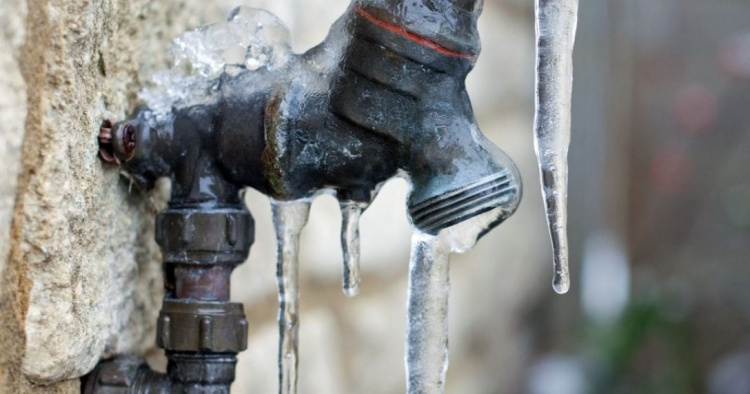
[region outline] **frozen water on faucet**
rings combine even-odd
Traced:
[[[444,392],[444,385],[448,364],[448,301],[450,292],[449,271],[450,252],[465,253],[471,249],[485,230],[500,218],[509,214],[501,206],[441,231],[436,235],[426,234],[415,229],[412,238],[407,309],[406,358],[407,394],[438,394]]]
[[[435,394],[444,392],[444,385],[448,364],[448,300],[450,291],[449,274],[449,246],[440,235],[435,236],[415,231],[412,237],[412,248],[409,269],[409,281],[407,309],[406,361],[407,371],[407,394]]]
[[[535,139],[535,146],[539,162],[543,192],[553,250],[554,270],[553,287],[557,293],[566,293],[570,285],[568,262],[567,217],[567,187],[568,171],[567,156],[571,124],[572,58],[577,20],[578,0],[536,0],[537,38],[537,61]]]
[[[230,14],[226,22],[215,23],[201,26],[174,39],[172,49],[174,61],[172,68],[154,73],[152,77],[153,85],[141,91],[139,97],[144,100],[155,116],[157,121],[165,121],[173,107],[184,107],[211,100],[223,74],[235,75],[244,70],[254,71],[263,68],[273,70],[285,67],[292,56],[289,30],[276,16],[264,10],[241,6],[234,9]],[[258,77],[257,89],[264,86],[263,80]]]
[[[464,253],[469,251],[489,227],[498,220],[511,214],[503,207],[499,207],[443,230],[436,235],[425,234],[415,228],[412,238],[412,251],[409,268],[408,309],[406,343],[407,390],[408,394],[427,393],[443,393],[448,361],[448,300],[450,292],[449,273],[450,252]],[[280,393],[291,394],[296,392],[297,370],[297,335],[299,326],[297,273],[300,232],[307,222],[311,200],[299,200],[290,202],[272,201],[273,219],[277,236],[279,300],[280,304],[279,316],[280,332],[279,355]],[[346,254],[346,250],[358,253],[358,219],[366,206],[360,203],[342,202],[342,245]],[[345,260],[350,275],[345,275],[344,282],[356,283],[359,277],[357,256],[351,256]]]
[[[363,210],[366,209],[366,204],[359,203],[351,201],[340,202],[342,217],[341,241],[344,264],[343,271],[343,291],[346,296],[353,297],[359,293],[360,273],[360,244],[359,221]]]
[[[298,357],[298,336],[299,324],[298,303],[299,293],[298,284],[299,242],[300,234],[307,222],[309,216],[310,200],[301,200],[288,202],[278,201],[271,199],[272,213],[277,242],[277,275],[279,306],[278,320],[280,333],[278,362],[279,366],[279,393],[284,394],[296,394]]]
[[[277,17],[267,11],[246,7],[237,7],[231,12],[227,22],[205,25],[195,30],[188,32],[174,40],[173,51],[176,67],[184,60],[197,72],[204,77],[213,78],[219,75],[228,66],[242,66],[252,71],[265,67],[272,69],[282,67],[291,55],[289,30]]]

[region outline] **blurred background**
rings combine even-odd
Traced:
[[[570,157],[569,225],[573,286],[564,297],[552,291],[551,252],[544,217],[532,140],[534,72],[533,0],[486,0],[480,24],[483,51],[467,85],[482,131],[515,160],[525,181],[524,199],[518,212],[465,255],[453,255],[451,269],[450,348],[447,392],[488,394],[671,393],[750,394],[750,149],[750,3],[746,0],[580,0],[573,99],[573,130]],[[406,183],[398,180],[388,183],[362,219],[361,234],[363,275],[360,295],[350,300],[341,293],[340,215],[336,201],[328,195],[315,200],[309,224],[302,235],[301,272],[300,393],[403,393],[406,283],[411,232],[405,214]],[[258,229],[250,258],[233,276],[232,300],[244,302],[250,323],[249,349],[240,355],[235,393],[272,393],[277,391],[277,349],[275,247],[268,199],[250,190],[247,199]],[[206,4],[204,13],[189,15],[191,26],[223,19],[236,4],[266,8],[277,14],[291,29],[295,51],[301,52],[321,41],[349,0],[222,0]],[[16,173],[21,133],[0,135],[0,155],[7,159],[5,179]],[[0,182],[0,238],[6,240],[15,184],[12,180]],[[14,111],[10,90],[0,97],[0,119]],[[153,350],[149,361],[164,365],[160,350]],[[166,50],[172,37],[157,37]]]
[[[535,332],[531,357],[523,379],[529,393],[615,392],[620,393],[750,393],[750,359],[748,351],[750,256],[750,106],[750,2],[725,0],[709,2],[691,0],[583,1],[581,7],[576,55],[570,189],[572,256],[578,285],[561,301],[545,295],[524,321]]]

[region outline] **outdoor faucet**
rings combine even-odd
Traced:
[[[280,202],[309,199],[322,191],[331,191],[342,203],[365,206],[373,200],[380,185],[394,176],[405,176],[413,186],[408,199],[408,214],[415,229],[430,236],[486,212],[494,214],[478,237],[509,217],[517,208],[521,195],[521,179],[513,162],[480,132],[464,84],[481,50],[476,24],[484,3],[480,0],[355,0],[332,28],[325,41],[303,54],[266,54],[276,59],[274,64],[252,64],[243,57],[234,65],[228,64],[206,84],[191,88],[191,96],[174,99],[165,106],[141,106],[126,121],[103,123],[99,137],[101,159],[120,166],[142,189],[151,189],[160,177],[172,179],[169,206],[157,216],[156,239],[163,251],[166,293],[157,328],[157,344],[165,349],[169,362],[167,375],[152,372],[139,360],[124,357],[103,363],[87,378],[85,392],[127,393],[146,392],[227,392],[234,377],[236,354],[247,347],[247,324],[241,304],[229,303],[229,278],[233,269],[247,258],[253,239],[253,221],[242,200],[241,191],[249,186]],[[227,23],[243,23],[257,16],[244,7],[232,12]]]
[[[326,42],[289,61],[285,67],[271,71],[263,69],[222,76],[216,92],[211,92],[204,102],[172,111],[168,120],[156,125],[149,108],[140,108],[131,118],[113,125],[111,144],[103,146],[105,156],[111,154],[134,179],[148,190],[158,177],[173,178],[172,204],[219,204],[238,201],[237,190],[249,186],[279,200],[307,199],[323,189],[333,190],[340,200],[369,204],[378,185],[403,171],[414,185],[408,204],[414,226],[432,235],[447,227],[498,206],[508,206],[502,220],[515,210],[520,190],[520,176],[512,161],[479,131],[463,81],[474,65],[479,49],[476,2],[446,0],[418,3],[400,14],[401,1],[356,1],[337,24],[345,24],[347,37],[344,41],[335,27]],[[318,65],[330,61],[331,52],[339,53],[336,68],[321,70]]]

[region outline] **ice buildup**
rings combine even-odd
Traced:
[[[568,171],[567,156],[570,139],[571,119],[572,67],[572,58],[577,20],[578,0],[536,0],[537,41],[536,82],[535,146],[540,168],[540,173],[546,213],[553,249],[553,260],[554,268],[553,287],[555,291],[562,294],[568,291],[570,284],[568,260],[567,217],[567,191]]]

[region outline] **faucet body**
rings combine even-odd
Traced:
[[[333,27],[327,40],[302,55],[293,55],[282,68],[226,72],[206,95],[191,105],[176,104],[166,117],[158,117],[150,107],[139,107],[129,119],[106,127],[100,138],[102,158],[115,160],[146,190],[161,176],[173,180],[168,208],[157,216],[157,240],[163,251],[166,294],[157,329],[157,344],[165,349],[170,362],[166,376],[152,372],[137,360],[125,358],[102,363],[87,379],[85,392],[227,392],[233,379],[236,354],[246,348],[247,324],[240,304],[229,303],[229,278],[234,267],[246,260],[253,237],[253,222],[239,195],[242,189],[249,186],[279,201],[309,198],[322,190],[331,190],[343,202],[370,203],[380,184],[397,175],[407,176],[413,185],[407,206],[415,228],[436,235],[440,230],[490,210],[502,207],[502,214],[489,226],[494,227],[514,212],[520,199],[520,177],[511,160],[480,133],[463,81],[473,67],[480,48],[476,24],[482,1],[440,0],[409,2],[393,0],[356,0]]]
[[[473,67],[480,48],[475,27],[479,11],[446,0],[440,3],[454,11],[453,31],[446,31],[445,23],[440,23],[440,33],[428,37],[407,30],[414,25],[431,32],[424,20],[437,14],[425,5],[399,19],[395,1],[355,1],[322,44],[301,55],[294,55],[285,66],[277,69],[241,70],[236,75],[223,74],[213,90],[197,105],[177,106],[167,118],[158,123],[148,108],[139,109],[132,118],[114,125],[114,154],[122,159],[124,169],[148,189],[157,178],[165,176],[173,178],[172,204],[207,204],[237,201],[237,190],[249,186],[281,201],[309,198],[322,189],[333,190],[340,200],[370,203],[379,184],[398,174],[406,174],[414,185],[409,201],[410,216],[419,230],[432,233],[497,206],[507,206],[507,218],[519,203],[520,177],[512,161],[480,133],[463,81]],[[136,128],[134,151],[128,154],[121,143],[128,128]],[[443,212],[450,205],[452,212]]]

